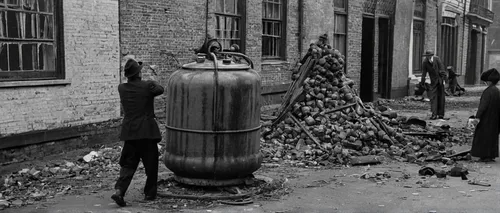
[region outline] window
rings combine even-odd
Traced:
[[[487,9],[489,9],[489,0],[471,0],[471,3],[470,4],[474,5],[478,5],[483,7]]]
[[[445,66],[454,66],[456,71],[456,67],[457,57],[458,31],[458,27],[455,18],[451,17],[443,17],[441,28],[442,32],[441,41],[441,51],[440,55],[443,62]]]
[[[232,44],[237,44],[243,52],[245,49],[244,34],[245,28],[245,0],[215,0],[216,4],[215,19],[216,23],[215,36],[221,44],[224,50],[229,49]]]
[[[0,81],[40,80],[64,78],[62,63],[62,43],[61,30],[56,26],[60,25],[61,15],[60,5],[63,0],[0,0]]]
[[[345,0],[333,0],[334,4],[334,7],[337,11],[337,9],[341,11],[346,11],[347,7],[347,1]]]
[[[422,74],[422,66],[424,49],[425,35],[425,15],[426,9],[425,0],[416,0],[414,9],[413,28],[413,50],[412,52],[413,56],[412,60],[413,66],[413,74]]]
[[[286,4],[284,4],[284,0],[263,0],[262,13],[263,28],[262,39],[262,56],[266,59],[285,59],[286,49]]]
[[[348,54],[347,53],[347,1],[345,0],[334,0],[334,6],[335,12],[334,19],[335,27],[334,25],[333,47],[338,50],[344,55]]]

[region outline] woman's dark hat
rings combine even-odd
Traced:
[[[320,39],[326,39],[324,40],[328,39],[328,35],[326,34],[324,34],[320,36]]]
[[[129,59],[126,63],[124,67],[124,73],[125,77],[129,78],[130,77],[137,75],[142,70],[143,66],[142,67],[142,62],[138,62],[132,59]]]
[[[494,68],[492,68],[483,73],[482,74],[480,79],[483,81],[485,81],[498,82],[500,79],[500,73]]]
[[[435,53],[431,50],[427,50],[423,55],[424,56],[433,56],[434,54]]]

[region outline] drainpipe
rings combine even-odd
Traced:
[[[466,54],[468,54],[464,52],[465,35],[466,15],[467,0],[464,1],[463,18],[463,23],[462,27],[463,32],[462,37],[462,46],[461,44],[462,55]],[[468,65],[467,60],[467,56],[465,60],[466,63],[465,70],[461,69],[461,74],[464,74],[466,71]],[[464,64],[463,61],[464,60],[463,57],[461,58],[462,64]]]
[[[208,33],[208,27],[209,11],[209,0],[206,0],[206,6],[205,10],[206,8],[205,14],[206,12],[205,17],[205,35],[203,36],[207,37]]]
[[[299,38],[298,42],[299,50],[299,61],[302,57],[303,35],[303,15],[304,11],[303,9],[304,5],[304,0],[299,0],[299,11],[298,22],[299,33],[298,31]]]

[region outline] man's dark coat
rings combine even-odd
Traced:
[[[441,61],[439,57],[433,56],[433,60],[432,64],[426,57],[422,64],[422,75],[421,82],[424,83],[428,73],[431,81],[429,89],[427,92],[429,98],[431,102],[431,110],[433,115],[438,116],[444,116],[445,112],[445,89],[443,83],[447,77],[444,66]]]
[[[118,88],[120,97],[124,112],[124,118],[122,124],[122,128],[120,136],[120,140],[125,141],[143,139],[151,139],[158,142],[161,141],[161,134],[155,118],[154,109],[154,97],[163,94],[164,88],[155,82],[153,81],[146,81],[137,80],[120,84]]]

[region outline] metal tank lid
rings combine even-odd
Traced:
[[[216,61],[217,63],[217,69],[222,71],[225,70],[248,70],[251,68],[249,64],[245,63],[235,63],[233,60],[229,59],[220,59]],[[184,69],[201,70],[213,70],[215,69],[214,65],[214,61],[206,59],[207,58],[202,57],[198,57],[196,61],[191,63],[185,64],[181,67]]]

